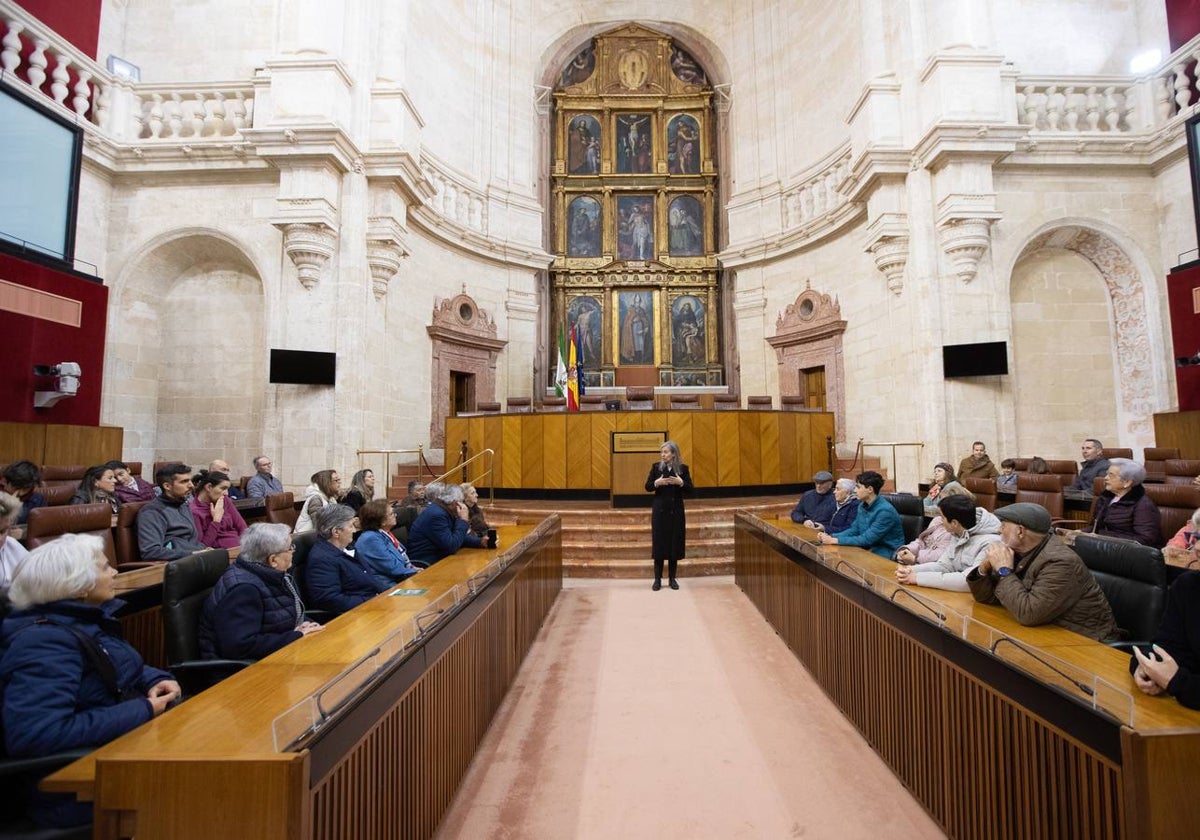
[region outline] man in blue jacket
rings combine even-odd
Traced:
[[[807,491],[803,494],[790,515],[791,521],[802,524],[816,523],[828,528],[836,508],[836,504],[833,492],[833,477],[830,472],[822,470],[813,475],[814,489]]]
[[[407,550],[410,560],[417,566],[426,567],[458,551],[464,545],[476,548],[482,547],[482,539],[469,533],[469,515],[460,486],[434,483],[426,488],[427,495],[432,498],[432,502],[420,512],[409,531]]]
[[[859,510],[851,526],[836,536],[821,532],[817,537],[822,544],[859,546],[890,560],[899,547],[905,543],[903,528],[899,515],[891,503],[879,495],[883,485],[883,477],[876,471],[865,471],[856,477],[855,494],[859,501]]]

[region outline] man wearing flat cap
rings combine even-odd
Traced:
[[[1001,542],[990,545],[980,564],[967,575],[967,583],[977,602],[1003,605],[1020,624],[1028,626],[1053,623],[1099,641],[1115,639],[1119,632],[1108,601],[1082,560],[1064,541],[1052,532],[1050,514],[1041,504],[1019,503],[996,509],[995,514],[1001,521]]]
[[[807,524],[811,527],[818,524],[824,527],[828,527],[836,510],[836,502],[833,492],[833,477],[830,472],[822,470],[813,475],[814,489],[804,492],[790,516],[793,522]]]

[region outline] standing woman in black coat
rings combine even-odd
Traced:
[[[685,556],[685,515],[683,501],[683,494],[692,490],[693,485],[687,465],[682,463],[679,448],[675,442],[667,441],[661,448],[661,460],[651,467],[645,486],[646,491],[655,493],[651,516],[652,544],[655,578],[652,587],[654,591],[660,590],[664,561],[668,563],[670,589],[679,589],[676,577],[678,561]]]

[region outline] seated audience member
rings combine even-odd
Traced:
[[[19,540],[9,538],[9,531],[15,525],[21,510],[21,501],[14,496],[0,491],[0,607],[7,603],[7,592],[11,585],[15,572],[29,554]]]
[[[232,478],[233,473],[227,462],[222,459],[216,459],[210,462],[207,471],[209,473],[222,473]],[[241,490],[239,486],[233,483],[231,478],[231,484],[228,490],[227,494],[230,499],[238,499],[242,498]],[[201,471],[201,476],[204,472],[205,471]]]
[[[136,523],[140,555],[143,560],[174,560],[205,549],[205,545],[201,543],[188,502],[192,488],[190,467],[178,461],[162,465],[155,473],[155,482],[161,494],[139,510]]]
[[[996,480],[998,490],[1004,488],[1015,490],[1017,486],[1016,460],[1010,458],[1002,460],[1000,467],[1000,473]]]
[[[866,471],[856,476],[855,493],[860,504],[856,515],[850,526],[836,536],[818,532],[818,540],[823,544],[836,544],[858,546],[886,558],[891,558],[904,541],[904,533],[899,515],[891,504],[879,494],[883,485],[883,477],[876,471]]]
[[[456,485],[430,485],[432,500],[418,516],[411,527],[407,546],[410,559],[417,565],[431,565],[456,552],[464,545],[475,548],[483,546],[481,540],[469,532],[469,516],[461,488]]]
[[[140,477],[132,474],[124,462],[114,460],[105,465],[113,470],[116,480],[115,496],[123,503],[146,501],[152,501],[155,497],[154,486]]]
[[[350,491],[343,498],[341,503],[352,508],[357,514],[363,505],[372,500],[374,496],[375,478],[373,471],[369,469],[364,469],[355,473],[352,478]]]
[[[960,479],[970,477],[984,479],[996,478],[999,474],[994,463],[990,459],[986,452],[986,447],[982,441],[974,441],[972,445],[972,454],[962,459],[959,466],[957,474]]]
[[[1098,439],[1086,439],[1081,446],[1081,452],[1083,459],[1080,463],[1080,471],[1071,485],[1070,489],[1091,494],[1093,490],[1093,483],[1095,478],[1106,474],[1109,464],[1109,460],[1102,457],[1103,444]]]
[[[380,587],[375,582],[372,569],[353,553],[347,551],[357,529],[358,522],[353,510],[347,506],[335,503],[324,506],[318,513],[315,526],[317,537],[309,553],[305,568],[306,588],[313,607],[339,615],[372,598],[386,587]]]
[[[1129,664],[1136,686],[1148,695],[1169,694],[1185,707],[1200,710],[1200,571],[1189,571],[1180,575],[1170,587],[1163,619],[1150,652],[1136,648]],[[1198,560],[1200,560],[1200,548],[1193,548]]]
[[[355,543],[355,556],[370,567],[376,585],[381,591],[417,573],[419,569],[413,565],[405,549],[390,531],[395,525],[395,513],[385,498],[367,502],[359,511],[359,523],[361,531]]]
[[[410,527],[420,513],[428,504],[427,487],[418,480],[413,479],[407,484],[407,496],[395,505],[397,521],[398,526]]]
[[[899,564],[912,565],[936,562],[954,537],[951,531],[947,529],[944,518],[939,512],[925,529],[921,531],[916,539],[900,547],[893,557]],[[948,495],[941,500],[959,497],[966,498],[955,495]],[[968,504],[973,507],[973,502],[967,498]]]
[[[988,546],[1000,541],[1000,519],[982,507],[977,507],[965,496],[950,496],[940,501],[939,506],[945,529],[953,538],[935,562],[920,562],[912,566],[902,565],[896,569],[896,578],[899,583],[965,592],[970,590],[966,580],[968,572],[977,566]]]
[[[137,651],[125,641],[115,614],[125,603],[115,598],[115,570],[108,565],[100,538],[91,535],[66,534],[31,551],[9,592],[14,610],[0,627],[0,684],[3,688],[2,710],[6,751],[13,758],[44,756],[71,749],[98,747],[160,715],[180,694],[180,687],[167,672],[145,665]],[[84,825],[91,819],[92,805],[69,796],[34,792],[29,815],[42,826]]]
[[[954,495],[965,495],[973,500],[973,495],[959,482],[952,466],[948,463],[943,462],[935,465],[928,495],[925,501],[926,506],[934,506],[939,499]]]
[[[996,509],[995,515],[1001,522],[1001,541],[988,546],[979,565],[968,573],[966,581],[975,600],[982,603],[1003,605],[1016,621],[1027,626],[1053,623],[1099,641],[1115,640],[1119,632],[1107,599],[1083,562],[1063,540],[1052,532],[1049,512],[1039,504],[1019,503]]]
[[[257,473],[249,481],[247,485],[247,497],[252,498],[263,498],[268,495],[283,492],[283,486],[279,479],[271,474],[272,464],[271,460],[263,455],[255,457],[253,464]]]
[[[115,471],[106,464],[89,467],[83,477],[74,496],[70,500],[69,504],[73,505],[105,503],[109,505],[114,516],[119,512],[120,502],[115,493],[116,485]]]
[[[813,527],[817,524],[828,526],[831,520],[835,506],[834,496],[832,492],[834,482],[831,472],[822,470],[813,475],[814,488],[803,493],[789,516],[793,522],[804,524],[808,527]]]
[[[19,460],[8,465],[2,473],[3,485],[2,489],[19,499],[23,504],[16,524],[25,524],[30,510],[47,505],[45,499],[36,489],[41,482],[41,473],[37,465],[27,460]]]
[[[1049,474],[1050,470],[1046,461],[1042,458],[1038,456],[1033,456],[1028,462],[1027,472],[1031,474],[1042,475]]]
[[[1082,531],[1102,536],[1131,540],[1159,549],[1164,543],[1161,531],[1161,518],[1156,505],[1146,494],[1142,485],[1145,477],[1145,468],[1130,459],[1113,458],[1105,475],[1104,490],[1096,501],[1092,518]]]
[[[841,478],[836,481],[833,492],[835,503],[834,512],[828,525],[823,525],[819,523],[805,524],[818,530],[837,535],[850,527],[857,515],[859,507],[859,502],[855,495],[855,482],[848,478]]]
[[[289,529],[285,524],[257,523],[244,531],[238,557],[217,582],[204,605],[199,623],[198,638],[201,655],[204,659],[260,659],[305,635],[322,629],[322,625],[304,619],[304,607],[290,571],[294,550]]]
[[[304,502],[295,527],[295,533],[301,533],[313,530],[316,516],[320,510],[327,506],[339,504],[341,482],[336,470],[321,470],[310,477],[311,484],[305,490]]]
[[[478,490],[470,483],[464,483],[460,485],[469,516],[468,523],[470,532],[477,537],[485,537],[490,527],[479,504]]]
[[[1195,561],[1196,556],[1193,552],[1200,540],[1200,509],[1197,509],[1188,522],[1183,525],[1167,543],[1163,550],[1164,557],[1170,562],[1177,564],[1192,565]],[[0,519],[0,527],[4,520]]]
[[[193,480],[194,494],[188,506],[195,524],[199,540],[206,547],[230,549],[238,546],[247,527],[246,523],[227,495],[230,484],[229,476],[220,472],[201,471]]]

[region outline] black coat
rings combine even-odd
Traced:
[[[686,527],[683,494],[692,490],[693,485],[687,465],[681,463],[670,468],[671,472],[664,473],[661,460],[651,467],[645,486],[646,491],[655,493],[651,518],[652,540],[652,559],[678,560],[685,557],[685,533]],[[654,481],[666,474],[677,475],[683,480],[682,486],[670,485],[655,488]]]

